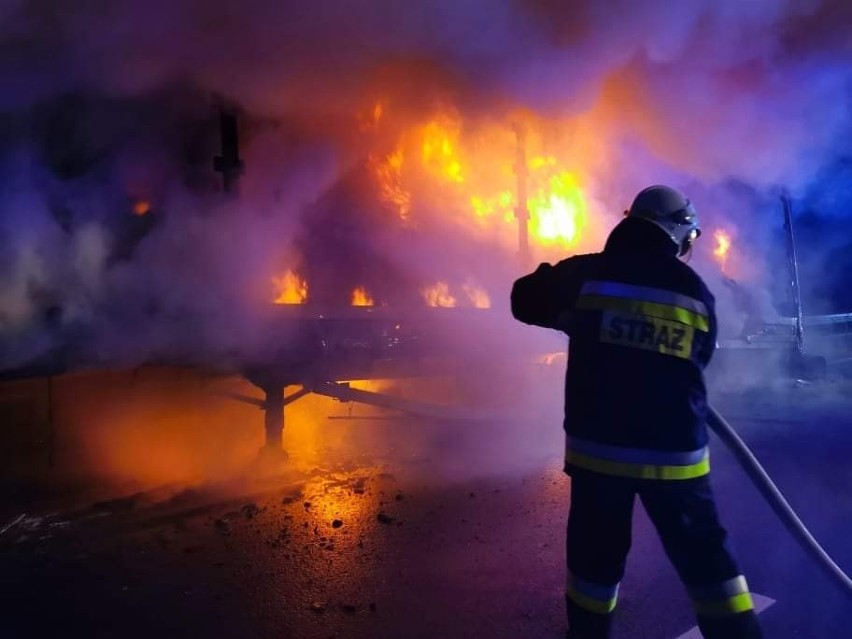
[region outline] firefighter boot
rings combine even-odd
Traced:
[[[566,639],[609,639],[611,631],[613,615],[596,613],[587,610],[574,603],[571,599],[566,597],[569,628],[566,634]]]
[[[720,617],[714,617],[697,616],[698,624],[704,639],[762,639],[763,635],[758,622],[757,616],[753,610],[737,613],[737,614]]]

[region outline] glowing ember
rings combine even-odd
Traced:
[[[293,271],[288,270],[282,277],[273,277],[272,280],[277,292],[274,304],[304,304],[307,298],[308,292],[308,287],[306,281],[302,279]]]
[[[353,306],[368,307],[374,305],[374,301],[364,287],[358,287],[353,291],[351,305]]]
[[[134,204],[132,208],[133,214],[139,216],[143,216],[149,213],[151,209],[151,205],[149,201],[145,200],[137,200]]]
[[[471,284],[464,284],[462,288],[472,305],[476,308],[486,309],[491,307],[490,299],[486,291]]]
[[[434,285],[423,289],[420,291],[429,307],[438,307],[451,308],[456,306],[456,298],[450,294],[448,283],[443,282],[439,282]]]
[[[537,359],[537,363],[542,365],[549,366],[558,363],[560,363],[567,358],[567,353],[562,351],[550,353],[543,355]]]
[[[723,229],[719,229],[714,232],[714,238],[717,244],[713,252],[713,254],[719,263],[723,273],[725,273],[726,265],[731,245],[731,237],[729,233]]]

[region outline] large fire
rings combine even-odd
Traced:
[[[566,163],[554,152],[526,154],[528,150],[545,150],[548,145],[542,136],[514,133],[519,127],[493,124],[467,133],[459,115],[453,111],[446,111],[420,125],[404,129],[389,152],[371,154],[371,166],[377,182],[381,199],[395,211],[402,220],[409,222],[419,206],[434,210],[482,237],[498,241],[506,247],[517,247],[519,216],[528,214],[528,234],[533,247],[575,249],[589,222],[587,195],[576,163]],[[518,195],[521,189],[525,191],[522,203]]]
[[[557,259],[599,244],[589,185],[594,183],[593,172],[603,161],[589,140],[597,140],[598,125],[592,121],[567,129],[522,113],[496,121],[464,120],[458,110],[445,105],[413,117],[382,99],[369,104],[357,117],[359,142],[367,149],[367,166],[372,177],[377,209],[392,212],[386,222],[408,232],[423,232],[494,247],[493,256],[519,255],[523,261]],[[419,291],[428,306],[449,308],[459,306],[490,308],[490,295],[470,281],[483,279],[483,272],[460,272],[461,279],[454,282],[440,281]],[[305,303],[308,288],[291,273],[275,280],[277,304]],[[374,303],[367,289],[350,282],[351,306],[368,306]],[[365,281],[373,293],[383,294],[378,281]],[[448,277],[435,272],[435,280]]]
[[[276,291],[275,304],[305,304],[308,294],[308,284],[295,272],[289,269],[282,277],[273,277],[273,281]]]

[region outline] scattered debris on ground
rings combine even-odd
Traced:
[[[247,504],[241,508],[240,513],[247,519],[251,519],[261,513],[265,510],[258,507],[256,503],[252,502],[252,503]]]

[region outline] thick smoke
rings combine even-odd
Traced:
[[[0,292],[1,367],[24,365],[77,332],[97,334],[100,359],[134,362],[207,348],[245,348],[257,310],[269,301],[269,277],[303,258],[306,219],[330,208],[329,193],[356,175],[367,151],[358,148],[357,116],[381,97],[402,123],[450,103],[464,121],[501,120],[521,110],[552,121],[593,112],[601,131],[589,148],[598,162],[590,195],[615,217],[637,189],[651,182],[670,181],[689,190],[711,223],[732,226],[742,249],[738,274],[763,287],[768,264],[763,250],[780,224],[776,198],[782,187],[801,197],[847,154],[852,49],[848,38],[852,9],[843,1],[678,2],[589,2],[456,0],[412,3],[377,0],[298,2],[104,1],[5,2],[0,13],[0,158],[3,201]],[[388,269],[412,274],[472,267],[490,250],[486,244],[418,241],[400,250],[404,237],[380,228],[397,248],[369,243]],[[214,127],[217,99],[236,105],[250,127],[242,142],[247,169],[238,199],[222,198],[211,163],[218,146]],[[494,296],[516,269],[507,253],[493,273]],[[150,218],[125,215],[138,199],[151,203]],[[710,265],[709,245],[695,257],[697,266]]]
[[[584,110],[607,83],[619,95],[625,131],[640,135],[652,151],[696,177],[713,180],[732,175],[758,185],[805,180],[839,149],[838,134],[848,131],[849,57],[848,29],[852,11],[845,2],[763,0],[749,3],[684,2],[673,8],[667,1],[586,3],[534,2],[435,1],[414,6],[390,1],[318,2],[90,2],[7,2],[2,21],[4,106],[16,110],[69,91],[92,90],[112,95],[143,95],[184,80],[234,97],[251,110],[275,116],[294,111],[352,114],[366,92],[390,74],[399,80],[397,90],[422,103],[434,99],[439,84],[459,97],[466,109],[490,110],[515,104],[568,115]]]

